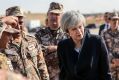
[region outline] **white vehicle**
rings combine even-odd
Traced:
[[[29,33],[30,32],[34,32],[36,29],[37,28],[41,26],[40,20],[31,20],[29,21],[28,21],[27,25]]]

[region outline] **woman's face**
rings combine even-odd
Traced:
[[[60,27],[60,21],[62,14],[60,13],[53,13],[49,12],[48,15],[48,25],[51,29],[56,30]]]
[[[82,37],[83,39],[84,33],[84,26],[82,22],[79,23],[79,24],[68,29],[68,33],[71,38],[75,41],[78,42],[76,41],[81,41]]]

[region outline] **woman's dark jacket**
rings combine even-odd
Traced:
[[[102,38],[98,36],[89,34],[90,33],[85,33],[84,39],[83,40],[82,47],[80,51],[80,53],[76,52],[74,49],[75,45],[72,39],[71,38],[63,40],[60,42],[59,42],[58,46],[58,50],[56,51],[58,51],[57,55],[58,53],[59,63],[59,67],[61,71],[60,72],[59,80],[111,80],[110,69],[109,71],[108,55],[106,47],[104,42]]]

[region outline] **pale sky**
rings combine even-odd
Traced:
[[[59,2],[63,4],[64,6],[64,11],[74,10],[78,10],[82,13],[93,13],[102,12],[109,11],[118,10],[119,12],[119,0],[0,0],[0,14],[5,14],[5,9],[9,8],[7,7],[16,6],[14,5],[20,6],[26,11],[30,11],[35,13],[38,12],[46,13],[49,7],[49,4],[54,1],[57,2]]]

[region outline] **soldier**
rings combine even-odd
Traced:
[[[11,36],[9,40],[9,44],[5,50],[4,51],[8,58],[11,60],[13,68],[16,73],[20,73],[22,74],[31,80],[49,80],[49,76],[45,62],[41,48],[39,44],[38,44],[36,39],[35,38],[35,37],[29,35],[24,33],[23,29],[24,25],[23,19],[24,17],[23,13],[20,7],[18,6],[14,6],[9,8],[6,10],[6,16],[13,16],[17,18],[17,24],[9,24],[13,27],[11,28],[14,28],[20,31],[21,32],[17,33],[10,34]]]
[[[0,19],[0,28],[1,28],[0,32],[1,30],[0,35],[1,33],[0,40],[0,69],[2,69],[11,70],[12,72],[13,68],[11,62],[4,53],[3,50],[7,48],[7,45],[9,41],[9,35],[10,37],[9,33],[13,34],[14,33],[19,33],[20,31],[16,29],[13,28],[9,25],[4,24],[4,23],[11,24],[16,24],[17,23],[16,20],[18,19],[12,16],[7,16],[9,17],[4,17]]]
[[[63,5],[59,3],[54,2],[53,1],[50,5],[49,9],[47,13],[47,17],[48,21],[47,23],[47,27],[43,28],[42,28],[38,31],[37,31],[35,35],[38,40],[40,44],[42,44],[43,51],[45,56],[46,64],[47,64],[50,77],[51,80],[58,80],[59,69],[58,66],[58,60],[56,50],[57,52],[57,45],[59,41],[65,38],[65,36],[63,35],[65,35],[63,31],[60,27],[60,21],[63,11]]]
[[[103,37],[106,43],[108,51],[109,51],[110,63],[111,67],[111,71],[113,79],[114,80],[119,80],[119,17],[117,12],[113,12],[112,14],[111,12],[110,19],[110,28],[105,31],[103,31],[101,36]]]

